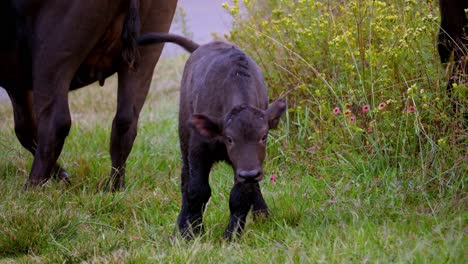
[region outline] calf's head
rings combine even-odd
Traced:
[[[262,164],[264,160],[269,129],[274,129],[278,126],[279,119],[286,108],[286,104],[284,99],[279,99],[264,111],[254,107],[246,105],[235,106],[226,116],[223,121],[201,114],[196,114],[192,115],[189,125],[202,136],[212,139],[217,138],[225,144],[228,155],[234,169],[236,182],[259,182],[263,177]]]

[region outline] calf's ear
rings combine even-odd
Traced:
[[[200,114],[193,114],[190,119],[188,123],[190,127],[196,131],[201,135],[206,137],[211,138],[221,135],[222,127],[220,123],[213,119],[207,116]]]
[[[269,107],[265,112],[266,116],[267,116],[268,120],[269,129],[273,129],[277,128],[279,121],[279,119],[283,113],[286,109],[286,103],[285,99],[281,98],[277,100],[272,104]]]

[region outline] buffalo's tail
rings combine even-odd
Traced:
[[[122,57],[125,63],[127,63],[131,69],[135,69],[139,55],[137,40],[140,30],[141,25],[140,24],[139,4],[139,0],[129,0],[129,8],[124,22],[121,39],[122,39]]]
[[[144,45],[148,45],[156,43],[162,43],[169,42],[174,43],[182,47],[186,50],[191,53],[195,51],[195,50],[199,48],[199,44],[196,43],[191,40],[179,35],[171,34],[167,33],[151,32],[153,33],[148,33],[141,36],[138,40],[138,44],[144,46]]]

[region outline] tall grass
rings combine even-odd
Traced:
[[[400,0],[396,1],[377,0],[325,1],[288,1],[259,0],[255,1],[242,1],[246,12],[240,12],[241,8],[239,1],[235,1],[233,6],[225,5],[226,9],[237,18],[230,39],[246,49],[260,64],[263,69],[273,97],[282,96],[287,97],[290,105],[287,127],[289,133],[288,144],[295,146],[287,156],[297,156],[300,161],[326,156],[330,166],[338,166],[353,173],[358,179],[363,173],[372,177],[385,177],[393,170],[400,179],[425,190],[439,192],[442,196],[447,189],[452,193],[463,189],[468,171],[467,163],[468,155],[467,135],[464,126],[463,111],[467,111],[467,97],[462,95],[453,97],[460,102],[463,110],[456,114],[452,113],[450,101],[445,90],[446,77],[435,47],[439,23],[437,1]],[[461,80],[457,87],[465,93],[468,85]]]

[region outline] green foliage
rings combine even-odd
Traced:
[[[295,157],[299,160],[311,160],[310,167],[314,170],[315,160],[327,155],[326,161],[331,166],[343,166],[358,175],[362,172],[359,166],[365,166],[376,178],[390,170],[396,170],[401,179],[414,179],[421,188],[443,193],[455,185],[455,189],[462,187],[468,170],[465,160],[468,153],[467,137],[462,113],[467,111],[466,83],[455,85],[454,100],[458,101],[461,111],[454,115],[451,111],[451,103],[446,93],[444,74],[436,49],[436,34],[438,30],[438,12],[437,1],[393,0],[308,1],[264,0],[245,0],[223,5],[236,19],[229,38],[251,54],[263,69],[272,97],[284,96],[288,98],[289,106],[287,145],[295,146],[286,155]]]

